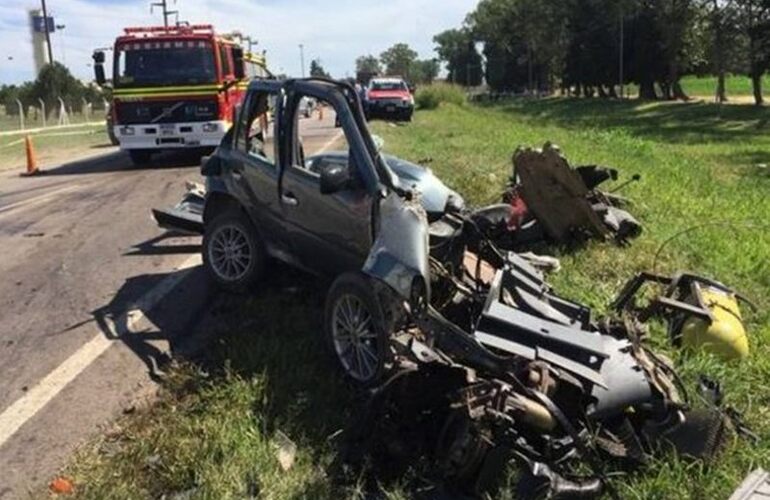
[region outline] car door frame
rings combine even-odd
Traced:
[[[286,85],[285,105],[280,113],[284,124],[279,142],[282,169],[279,175],[278,195],[293,247],[305,267],[312,266],[326,274],[334,274],[349,270],[360,269],[370,249],[374,238],[375,223],[379,200],[379,186],[373,166],[373,162],[358,124],[337,82],[297,80]],[[309,97],[329,103],[339,115],[342,130],[348,142],[350,158],[354,166],[350,173],[359,179],[358,187],[332,194],[321,194],[318,175],[308,171],[300,162],[300,150],[297,115],[301,97]],[[346,232],[336,232],[341,226],[326,220],[319,220],[316,213],[309,211],[307,206],[296,206],[302,203],[321,209],[328,207],[329,215],[344,216],[346,206],[356,234],[351,239]],[[304,200],[292,199],[291,187],[301,190]],[[365,228],[360,227],[361,220],[365,220]]]
[[[253,80],[236,115],[233,125],[233,133],[229,149],[230,157],[227,163],[230,171],[227,177],[230,181],[229,190],[234,193],[245,209],[258,231],[268,253],[272,256],[293,264],[297,264],[290,240],[286,233],[281,209],[275,190],[280,170],[279,135],[281,110],[283,105],[283,88],[280,82],[268,80]],[[246,133],[243,126],[251,123],[249,114],[253,112],[252,107],[255,99],[261,94],[267,94],[269,99],[275,97],[273,132],[273,164],[241,149],[240,141],[244,140],[241,136]]]

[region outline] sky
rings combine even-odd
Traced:
[[[179,0],[168,0],[171,8],[180,12],[180,19],[192,23],[212,23],[219,32],[237,30],[258,40],[258,48],[267,50],[268,65],[273,72],[297,76],[301,73],[299,44],[304,44],[306,72],[312,59],[320,59],[323,67],[335,77],[353,76],[355,57],[366,54],[377,55],[395,43],[404,42],[416,50],[421,58],[434,57],[432,36],[446,29],[459,27],[468,12],[474,8],[478,0]],[[95,48],[111,46],[115,38],[125,26],[141,26],[163,24],[159,8],[150,11],[151,0],[47,0],[48,15],[67,27],[51,34],[54,59],[67,65],[76,77],[92,80],[91,54]],[[38,0],[0,0],[0,83],[17,83],[35,78],[27,10],[41,7]]]

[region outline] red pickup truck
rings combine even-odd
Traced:
[[[414,100],[408,85],[400,78],[390,77],[388,78],[375,78],[370,81],[366,94],[366,112],[368,117],[396,118],[400,120],[411,121],[414,108]]]

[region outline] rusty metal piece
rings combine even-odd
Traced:
[[[518,148],[513,156],[514,176],[520,179],[522,197],[539,222],[544,226],[548,236],[559,242],[565,242],[579,231],[586,231],[601,239],[609,234],[601,220],[594,211],[587,198],[589,191],[581,177],[577,172],[571,169],[567,161],[558,148],[550,143],[546,143],[542,149]]]

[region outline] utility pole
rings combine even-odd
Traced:
[[[301,74],[302,78],[305,78],[304,54],[304,46],[303,44],[299,44],[300,55],[301,67]]]
[[[164,26],[166,28],[168,28],[168,18],[173,15],[178,15],[178,11],[169,11],[168,9],[167,0],[162,0],[158,2],[151,3],[151,13],[152,11],[152,7],[156,6],[161,7],[163,12]]]
[[[48,22],[48,17],[46,4],[46,0],[41,0],[42,9],[43,15],[43,23],[49,61],[49,64],[53,64],[54,61],[50,37],[50,32]]]

